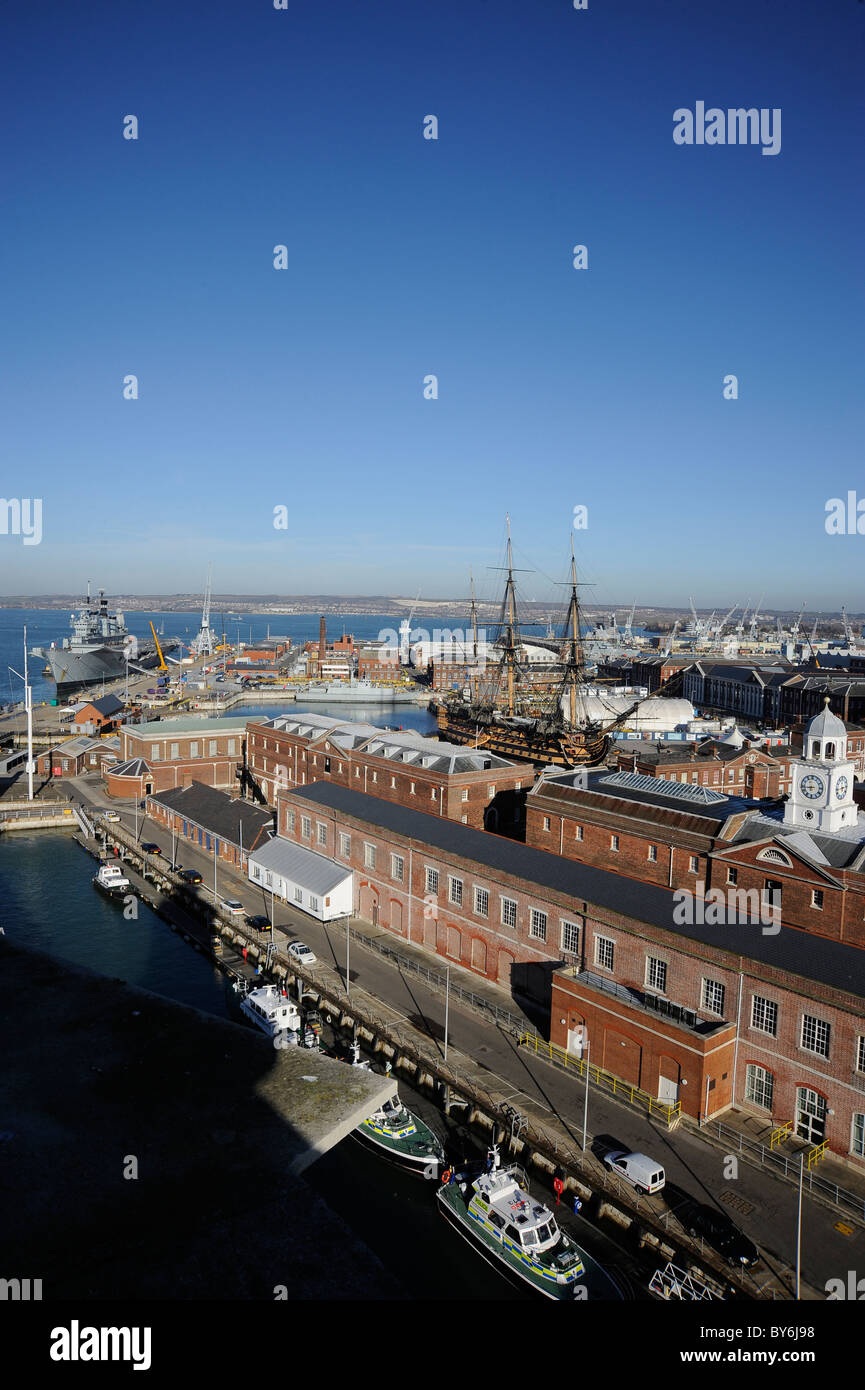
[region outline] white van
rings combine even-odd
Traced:
[[[657,1161],[642,1153],[613,1150],[604,1155],[603,1162],[610,1171],[619,1175],[636,1188],[650,1194],[660,1191],[665,1186],[665,1173],[663,1168]]]

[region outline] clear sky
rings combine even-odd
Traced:
[[[209,559],[218,592],[463,594],[471,564],[489,595],[509,509],[529,597],[547,599],[566,570],[574,506],[588,506],[588,529],[576,532],[580,572],[597,600],[727,605],[765,594],[766,605],[864,609],[865,536],[825,534],[826,500],[865,490],[863,459],[863,64],[865,5],[854,0],[591,0],[583,12],[566,0],[291,0],[279,11],[267,0],[150,0],[145,4],[6,0],[0,78],[3,178],[0,422],[4,496],[42,498],[42,543],[0,534],[0,593],[79,591],[89,578],[110,591],[169,592],[202,588]],[[675,145],[673,112],[705,106],[782,109],[781,153],[763,156],[760,145]],[[123,378],[138,376],[139,399],[123,400]],[[573,269],[574,245],[588,246],[588,270]],[[122,138],[127,114],[140,120],[138,141]],[[438,140],[423,139],[424,116],[438,116]],[[738,376],[738,400],[723,399],[725,375]],[[288,246],[288,269],[273,269],[275,245]],[[426,375],[438,376],[438,400],[423,399]],[[288,507],[287,529],[273,528],[277,506]]]

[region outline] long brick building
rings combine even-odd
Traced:
[[[670,889],[494,836],[440,816],[412,810],[345,787],[320,782],[280,793],[279,834],[353,870],[355,912],[449,960],[551,1006],[551,1038],[576,1052],[590,1039],[592,1061],[663,1099],[678,1100],[689,1115],[717,1114],[732,1104],[769,1120],[790,1120],[803,1139],[828,1145],[857,1164],[865,1162],[865,945],[787,927],[766,930],[759,917],[738,911],[719,926],[704,920],[702,910],[681,915],[681,896]]]
[[[309,714],[290,714],[248,723],[248,759],[250,772],[270,804],[275,805],[280,788],[306,785],[322,780],[360,790],[396,803],[503,833],[513,833],[521,824],[523,799],[520,793],[533,782],[533,772],[482,750],[448,744],[408,731],[387,731],[365,723],[335,721],[332,717]]]

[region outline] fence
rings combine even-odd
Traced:
[[[523,1032],[518,1040],[520,1046],[530,1048],[537,1054],[582,1078],[588,1073],[589,1081],[613,1096],[643,1110],[651,1116],[661,1118],[671,1129],[681,1118],[681,1103],[677,1101],[673,1103],[663,1102],[638,1087],[626,1082],[611,1073],[569,1053],[557,1045],[539,1038],[533,1034]]]
[[[799,1153],[785,1154],[774,1148],[747,1138],[739,1131],[719,1121],[710,1120],[703,1123],[699,1133],[713,1135],[733,1152],[791,1182],[799,1183],[801,1162]],[[865,1194],[856,1193],[814,1173],[813,1148],[805,1157],[803,1185],[805,1191],[835,1208],[855,1217],[858,1221],[865,1221]]]

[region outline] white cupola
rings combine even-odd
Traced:
[[[791,762],[791,791],[784,810],[784,824],[831,832],[857,824],[858,809],[853,798],[854,764],[847,758],[847,731],[843,722],[828,709],[829,697],[825,697],[825,708],[807,724],[804,736],[804,757]]]

